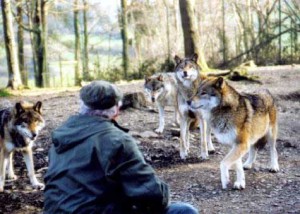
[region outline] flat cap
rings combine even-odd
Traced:
[[[106,81],[101,80],[99,81],[94,81],[89,84],[82,87],[80,91],[80,97],[82,101],[83,101],[85,105],[92,109],[98,109],[102,110],[111,108],[115,105],[121,100],[123,96],[119,89],[114,85]]]

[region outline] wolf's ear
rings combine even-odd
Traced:
[[[157,80],[161,81],[162,83],[164,79],[163,80],[163,75],[160,74],[157,78]]]
[[[191,58],[191,60],[197,63],[198,58],[198,54],[196,53],[194,53]]]
[[[41,113],[42,102],[38,101],[34,106],[34,108],[33,106],[34,111],[38,112],[40,115]]]
[[[174,60],[175,58],[176,65],[180,64],[182,60],[182,59],[176,55],[175,54]]]
[[[15,104],[16,115],[18,116],[25,112],[24,108],[23,107],[20,102],[19,102]]]
[[[221,89],[224,87],[225,83],[225,81],[223,77],[218,77],[215,82],[215,84],[216,88]]]

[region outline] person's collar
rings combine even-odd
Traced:
[[[112,119],[111,122],[118,128],[127,133],[129,132],[129,129],[127,128],[125,128],[119,125],[116,120]]]

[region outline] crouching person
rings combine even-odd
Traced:
[[[120,91],[114,85],[104,81],[95,81],[90,84],[83,87],[80,91],[80,95],[81,105],[79,114],[72,116],[61,126],[52,132],[52,138],[53,144],[49,152],[49,167],[45,176],[44,209],[44,213],[103,213],[108,214],[147,213],[151,214],[164,213],[183,213],[190,214],[199,213],[191,205],[182,203],[169,203],[169,189],[167,185],[157,177],[152,167],[146,163],[133,138],[127,134],[128,130],[119,126],[115,120],[119,113],[119,109],[121,105],[122,95]]]

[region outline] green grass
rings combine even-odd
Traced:
[[[12,96],[6,89],[0,89],[0,97],[7,97]]]

